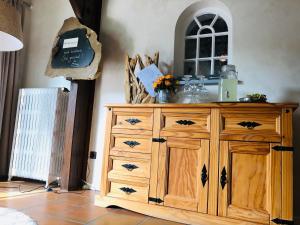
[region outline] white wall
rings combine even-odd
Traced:
[[[72,8],[68,0],[57,0],[53,1],[45,0],[32,0],[33,9],[26,9],[24,29],[25,39],[25,48],[23,84],[22,86],[26,88],[60,87],[65,87],[69,88],[70,84],[63,78],[49,78],[44,75],[47,66],[54,40],[65,19],[74,16]]]
[[[248,93],[259,92],[265,93],[271,102],[290,101],[300,102],[300,65],[299,61],[300,45],[300,32],[298,28],[300,23],[300,0],[222,0],[230,10],[233,16],[233,63],[237,65],[241,79],[245,83],[239,87],[240,97]],[[90,166],[94,168],[89,178],[95,187],[99,187],[101,172],[104,133],[105,119],[105,113],[104,104],[109,103],[125,103],[123,83],[124,79],[124,55],[128,52],[131,56],[136,53],[145,54],[152,54],[158,49],[161,54],[161,63],[172,72],[173,62],[175,26],[181,12],[197,0],[150,0],[104,0],[101,33],[101,39],[103,46],[103,73],[101,78],[97,81],[91,142],[91,149],[96,150],[99,156],[94,165],[90,161]],[[300,132],[300,114],[296,114],[296,130]],[[294,160],[300,162],[299,153]],[[296,184],[299,190],[300,183],[295,178]],[[216,94],[216,86],[210,90]],[[295,196],[298,200],[300,195],[295,192]],[[296,145],[300,150],[300,142]],[[300,208],[298,203],[295,208]]]

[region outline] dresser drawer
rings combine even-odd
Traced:
[[[120,110],[122,111],[114,110],[113,113],[113,118],[112,131],[114,134],[114,129],[125,129],[144,130],[152,130],[153,126],[153,110],[142,110],[134,109],[130,110],[128,109],[126,110],[122,109],[125,111]]]
[[[210,110],[206,110],[204,109],[196,111],[194,110],[187,110],[187,109],[179,111],[169,110],[171,109],[165,109],[162,113],[162,122],[161,131],[163,132],[162,136],[171,136],[169,135],[170,133],[172,137],[176,132],[176,136],[185,133],[187,134],[187,137],[190,137],[191,133],[210,133]],[[171,133],[174,132],[174,134]]]
[[[137,177],[150,178],[150,163],[148,160],[138,159],[133,159],[117,157],[111,157],[112,163],[112,171],[113,173],[122,175],[131,176]]]
[[[266,141],[281,142],[281,127],[280,114],[274,113],[252,113],[238,112],[236,113],[221,113],[221,139],[226,140],[236,140],[259,141]]]
[[[111,138],[112,138],[111,143],[111,151],[122,151],[134,153],[151,153],[152,139],[152,137],[149,137],[134,135],[114,134],[113,134]]]
[[[110,191],[108,194],[108,196],[113,197],[120,198],[128,200],[141,202],[146,203],[148,203],[148,197],[149,187],[147,186],[139,186],[126,184],[114,182],[111,182],[110,187]]]

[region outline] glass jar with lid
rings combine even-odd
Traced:
[[[222,68],[221,76],[219,84],[219,101],[224,102],[233,102],[237,101],[237,97],[238,79],[238,74],[234,65],[224,65]]]

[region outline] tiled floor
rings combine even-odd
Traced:
[[[4,196],[11,191],[17,192],[16,189],[0,189],[0,207],[7,207],[17,209],[23,212],[37,221],[39,225],[76,225],[80,224],[95,225],[179,225],[179,223],[172,222],[149,217],[122,209],[107,209],[94,206],[94,197],[96,193],[92,191],[86,191],[75,193],[66,193],[60,194],[41,192],[30,194],[16,195],[13,197]],[[0,188],[4,184],[0,183]]]

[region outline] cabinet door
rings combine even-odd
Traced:
[[[159,198],[163,200],[162,205],[192,211],[207,213],[208,180],[208,172],[209,144],[209,140],[191,139],[186,139],[174,138],[168,137],[170,138],[165,138],[166,142],[161,144],[160,145],[158,180],[158,185],[157,189]]]
[[[280,218],[281,206],[281,153],[272,150],[273,144],[254,142],[233,142],[222,141],[220,144],[220,155],[219,180],[220,184],[219,189],[219,200],[218,215],[222,216],[239,219],[266,224],[272,224],[271,219]]]

